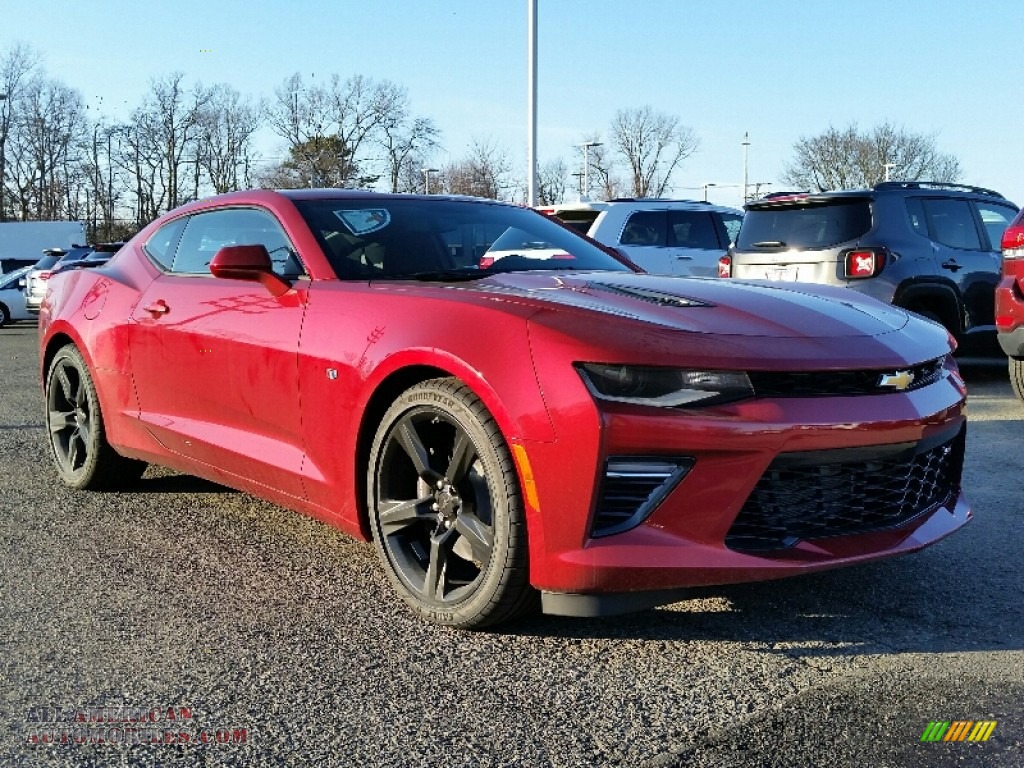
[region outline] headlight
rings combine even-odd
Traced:
[[[578,371],[594,396],[603,400],[663,407],[704,406],[736,401],[754,396],[754,391],[746,372],[702,371],[638,366],[585,363],[577,365]]]

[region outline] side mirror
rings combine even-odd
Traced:
[[[273,296],[280,296],[290,291],[291,285],[272,270],[272,264],[269,254],[263,245],[234,245],[222,247],[217,251],[209,265],[210,272],[217,278],[261,282]]]

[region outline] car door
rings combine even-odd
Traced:
[[[276,219],[268,211],[252,208],[233,208],[202,212],[170,223],[156,233],[146,251],[165,271],[146,289],[133,312],[129,345],[141,416],[149,431],[170,451],[299,498],[305,496],[300,474],[303,460],[297,374],[298,339],[306,303],[308,282],[292,245]],[[208,264],[220,246],[263,244],[274,259],[274,270],[294,283],[294,289],[277,298],[259,283],[212,277]]]
[[[721,243],[713,212],[705,210],[669,210],[668,215],[668,247],[673,274],[708,277],[718,276],[718,260],[727,253],[727,245]]]
[[[655,274],[676,274],[676,266],[667,247],[668,216],[666,210],[643,210],[631,213],[624,224],[616,246],[631,260],[646,271]]]
[[[969,319],[968,328],[994,327],[994,291],[1000,268],[999,252],[990,250],[970,200],[946,197],[942,198],[923,198],[922,204],[928,226],[938,273],[958,284]]]

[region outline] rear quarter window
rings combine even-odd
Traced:
[[[741,249],[778,247],[813,250],[827,248],[859,238],[870,230],[872,222],[869,200],[859,199],[751,209],[744,216],[737,240],[737,247]]]

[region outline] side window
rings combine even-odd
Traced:
[[[669,245],[676,247],[702,249],[715,249],[719,248],[718,238],[711,213],[704,211],[669,211],[670,234]]]
[[[973,213],[969,202],[965,200],[947,199],[924,199],[923,204],[933,240],[937,242],[953,248],[968,250],[982,250],[981,241],[975,225]]]
[[[295,251],[277,221],[267,212],[256,209],[237,208],[220,210],[193,215],[189,220],[173,260],[172,272],[188,274],[209,274],[209,265],[213,257],[221,247],[229,245],[263,245],[270,255],[274,272],[284,277],[296,277],[304,273]]]
[[[164,269],[169,270],[173,261],[175,252],[182,233],[188,220],[188,217],[181,217],[170,222],[156,231],[144,245],[144,249],[151,259]]]
[[[909,222],[914,232],[926,238],[929,237],[927,221],[925,217],[923,201],[919,198],[911,197],[905,199]]]
[[[1018,212],[1007,206],[977,202],[975,206],[978,212],[980,219],[988,237],[990,250],[996,251],[1000,250],[1003,233]]]
[[[627,221],[620,239],[620,244],[624,246],[665,246],[667,241],[667,216],[666,211],[641,211],[632,214]]]
[[[736,242],[737,237],[742,223],[743,217],[736,214],[724,213],[718,215],[721,225],[725,231],[725,241],[721,243],[722,247],[727,247]]]

